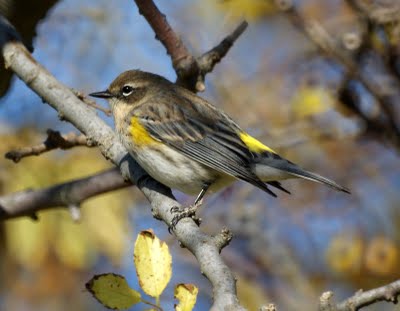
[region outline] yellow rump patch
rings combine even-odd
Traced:
[[[276,153],[275,151],[270,148],[259,141],[248,134],[244,132],[240,132],[239,135],[240,139],[244,142],[251,152],[260,153],[266,151],[274,153]]]
[[[145,146],[157,142],[148,132],[140,122],[137,116],[131,118],[131,122],[129,131],[136,146]]]

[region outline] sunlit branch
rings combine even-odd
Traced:
[[[355,294],[351,297],[346,299],[340,303],[336,304],[332,302],[333,295],[332,292],[326,292],[321,295],[320,302],[319,311],[355,311],[360,309],[366,306],[371,305],[377,302],[382,301],[393,302],[391,303],[397,304],[400,293],[400,280],[394,282],[381,287],[365,291],[360,290]]]
[[[397,298],[400,293],[400,280],[394,282],[384,286],[366,291],[359,291],[353,296],[345,300],[337,305],[336,309],[339,311],[348,311],[357,310],[361,308],[372,304],[379,301],[384,301],[391,302],[397,305]]]
[[[44,142],[38,145],[28,147],[24,147],[14,150],[9,151],[5,155],[6,158],[11,160],[15,162],[19,162],[22,158],[31,156],[35,155],[36,156],[49,151],[56,149],[69,149],[78,146],[86,146],[91,147],[95,146],[92,142],[88,141],[85,135],[73,133],[70,133],[62,135],[57,131],[54,131],[48,128],[47,133],[48,137]]]
[[[77,207],[83,202],[89,198],[104,193],[131,186],[132,184],[125,181],[117,168],[113,168],[104,172],[100,173],[84,178],[73,180],[68,182],[55,185],[47,188],[36,190],[26,190],[10,194],[0,197],[0,220],[2,220],[24,216],[31,216],[42,210],[59,207],[69,207],[67,208]]]

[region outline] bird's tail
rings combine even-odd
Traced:
[[[268,175],[273,171],[277,180],[282,179],[290,178],[290,176],[297,177],[309,180],[323,184],[342,192],[350,193],[350,191],[346,188],[329,179],[318,174],[314,173],[304,170],[295,164],[283,158],[276,154],[267,153],[255,159],[256,167],[260,165],[259,173],[265,173],[267,178],[274,178]],[[266,169],[268,167],[275,169],[274,171]],[[260,176],[260,179],[264,180],[263,176]]]
[[[291,175],[323,184],[324,184],[336,190],[340,191],[351,194],[350,193],[349,189],[346,188],[338,184],[334,181],[318,174],[314,173],[304,170],[297,166],[292,164],[293,165],[288,165],[285,171]]]

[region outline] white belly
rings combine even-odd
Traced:
[[[209,168],[199,162],[192,160],[167,146],[159,145],[143,148],[140,152],[132,155],[148,174],[161,183],[169,187],[191,195],[198,195],[206,183],[211,183],[210,187],[207,191],[214,192],[236,180],[234,177],[224,174]]]

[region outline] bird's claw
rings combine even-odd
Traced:
[[[198,226],[200,226],[201,222],[201,218],[196,217],[196,212],[197,208],[201,205],[201,201],[200,204],[196,204],[186,207],[180,207],[182,208],[175,206],[170,209],[171,213],[175,214],[168,229],[169,233],[171,233],[171,231],[175,230],[176,226],[181,219],[186,218],[188,217],[193,219]]]

